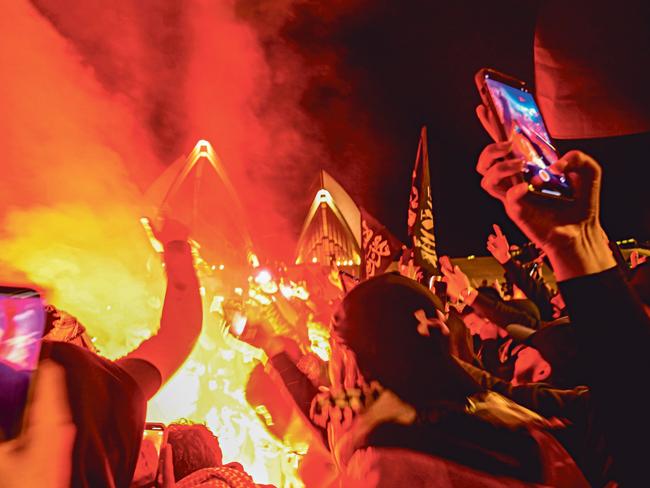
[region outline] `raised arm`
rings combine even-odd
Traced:
[[[507,279],[521,289],[528,299],[534,302],[544,320],[553,320],[553,306],[551,302],[552,295],[544,281],[533,278],[522,266],[513,259],[509,251],[509,244],[507,239],[500,228],[497,224],[493,224],[494,234],[489,235],[487,241],[487,249],[505,270]]]
[[[614,467],[619,483],[642,487],[647,481],[646,452],[636,446],[645,445],[650,435],[650,422],[641,406],[650,403],[650,391],[641,381],[650,371],[650,359],[646,351],[650,343],[650,321],[638,299],[631,290],[617,267],[599,219],[601,168],[595,161],[579,151],[572,151],[563,156],[552,169],[566,175],[574,190],[575,198],[571,201],[557,201],[540,197],[529,192],[526,183],[513,183],[513,177],[521,174],[523,162],[510,156],[511,144],[506,142],[489,145],[480,156],[477,169],[483,175],[482,186],[489,193],[502,201],[508,215],[534,243],[545,251],[551,262],[576,332],[584,368],[588,372],[594,407],[614,457]],[[490,125],[489,116],[483,107],[478,113],[486,128]]]
[[[150,396],[157,387],[152,387],[151,372],[143,368],[132,366],[136,363],[130,360],[142,360],[154,366],[160,375],[160,384],[164,384],[184,362],[192,350],[202,328],[202,305],[199,289],[199,283],[194,269],[190,246],[187,241],[187,230],[179,223],[167,220],[156,237],[164,244],[164,259],[167,278],[167,288],[160,323],[160,327],[156,334],[139,345],[136,349],[119,361],[128,366],[130,371],[145,393]]]
[[[461,301],[475,310],[478,315],[488,319],[497,325],[503,328],[513,323],[521,324],[534,329],[539,328],[539,320],[527,313],[502,301],[498,301],[472,287],[469,278],[462,271],[459,266],[453,266],[448,257],[442,256],[440,259],[441,270],[444,276],[444,279],[447,284],[447,292],[451,300],[456,301]]]

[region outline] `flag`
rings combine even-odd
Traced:
[[[439,275],[434,229],[433,207],[429,171],[429,164],[426,127],[422,126],[421,132],[412,178],[412,182],[408,212],[408,233],[412,240],[413,248],[413,264],[422,270],[424,276]]]
[[[361,215],[361,274],[362,278],[369,278],[383,273],[393,261],[401,252],[402,248],[402,243],[382,224],[364,209],[360,207]]]

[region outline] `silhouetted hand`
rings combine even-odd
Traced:
[[[288,337],[276,334],[270,324],[258,319],[254,321],[248,322],[242,334],[237,338],[255,347],[262,349],[269,358],[286,351],[292,359],[297,360],[301,355],[300,350],[295,341]]]
[[[502,233],[501,229],[497,224],[493,224],[493,228],[496,234],[489,234],[487,242],[487,249],[495,258],[500,264],[504,264],[511,259],[507,237]]]
[[[65,488],[70,485],[72,453],[76,429],[72,422],[67,400],[64,372],[61,367],[48,361],[40,363],[36,381],[34,399],[28,407],[27,417],[28,421],[24,432],[17,439],[0,444],[0,479],[4,488],[32,487]]]
[[[155,236],[165,247],[169,242],[180,241],[187,241],[189,237],[189,229],[182,223],[174,219],[165,217],[161,219],[156,227],[151,226]]]

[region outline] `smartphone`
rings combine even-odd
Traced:
[[[143,432],[143,442],[150,442],[153,446],[158,457],[159,457],[160,453],[161,447],[166,441],[167,430],[165,424],[161,423],[153,422],[148,422],[145,424],[145,428]]]
[[[29,288],[0,286],[0,442],[19,436],[22,428],[25,408],[28,402],[30,387],[38,365],[42,337],[45,325],[45,314],[44,305],[38,292]]]
[[[135,471],[131,485],[131,488],[141,488],[154,486],[160,461],[160,453],[162,445],[167,442],[167,430],[165,424],[154,422],[147,422],[143,431],[143,436],[138,459]]]
[[[560,158],[553,144],[536,101],[524,82],[513,77],[485,67],[476,74],[475,81],[484,105],[495,115],[499,123],[499,137],[500,141],[513,140],[513,156],[524,160],[523,178],[528,184],[529,191],[543,196],[566,200],[573,200],[573,190],[565,175],[556,172],[549,167]]]

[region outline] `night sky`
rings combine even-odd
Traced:
[[[382,221],[402,240],[406,240],[406,214],[410,180],[421,124],[428,126],[430,162],[439,253],[457,256],[471,254],[486,255],[485,241],[493,223],[499,223],[514,242],[526,241],[509,221],[500,205],[481,190],[479,176],[474,170],[478,154],[489,140],[473,112],[479,100],[472,77],[480,67],[490,66],[534,84],[533,43],[536,12],[536,2],[481,2],[379,1],[361,3],[337,15],[330,15],[311,4],[303,5],[282,32],[283,38],[297,48],[311,71],[311,83],[302,100],[303,107],[317,122],[331,159],[323,164],[349,191],[358,202]],[[605,168],[603,221],[612,238],[649,238],[648,206],[643,195],[648,167],[638,160],[650,147],[648,135],[597,141],[557,141],[560,149],[582,148],[597,158]]]

